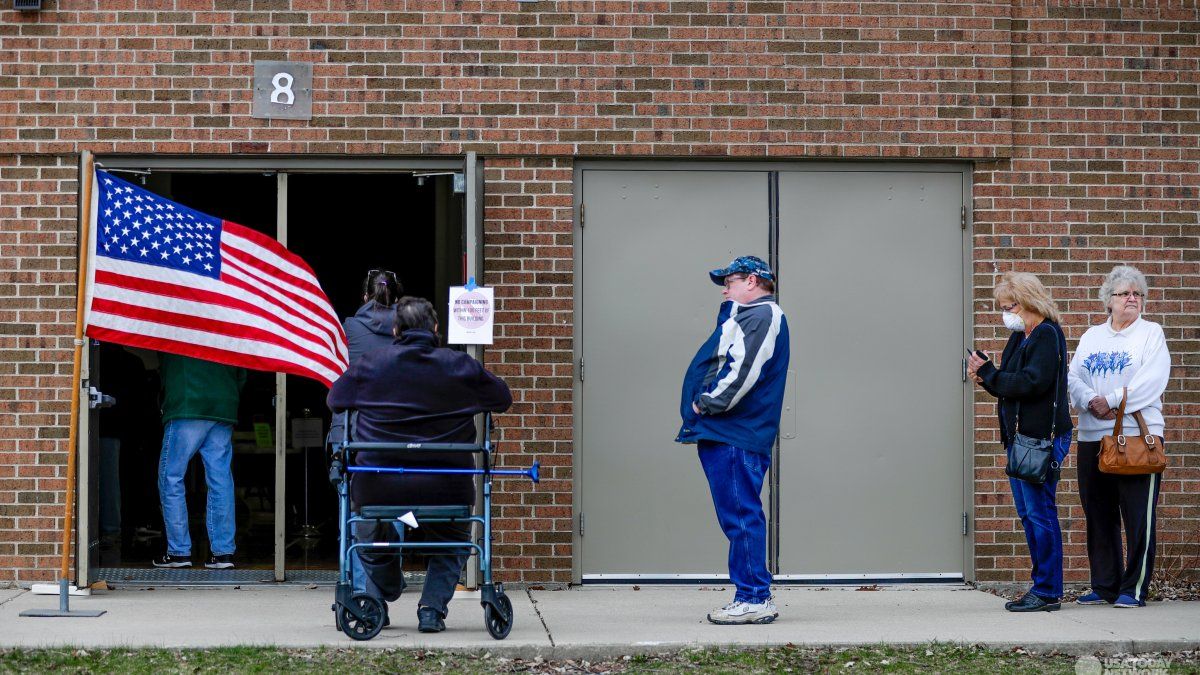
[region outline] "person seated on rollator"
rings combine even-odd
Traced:
[[[466,353],[439,347],[437,317],[429,300],[407,296],[396,302],[393,344],[363,354],[332,386],[326,402],[333,412],[357,411],[357,419],[351,422],[351,440],[369,442],[476,443],[474,415],[484,412],[504,412],[513,403],[509,387]],[[372,505],[474,505],[475,491],[471,475],[357,473],[350,482],[351,510]],[[468,556],[465,548],[461,553],[435,551],[428,556],[426,580],[418,608],[419,631],[438,632],[445,629],[444,618]],[[387,626],[386,603],[397,600],[404,586],[401,555],[386,552],[357,555],[357,548],[351,559],[355,593],[368,593],[384,603]],[[355,465],[415,468],[474,468],[472,453],[361,451],[355,458]],[[424,540],[440,542],[469,541],[470,523],[422,523],[414,532]],[[355,523],[353,535],[356,541],[401,541],[405,525],[398,523]]]

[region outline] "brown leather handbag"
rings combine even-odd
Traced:
[[[1151,436],[1140,410],[1132,413],[1138,424],[1141,436],[1137,437],[1123,435],[1123,421],[1128,389],[1124,389],[1112,435],[1102,436],[1099,460],[1099,470],[1104,473],[1123,475],[1140,475],[1161,473],[1165,470],[1166,460],[1162,436]]]

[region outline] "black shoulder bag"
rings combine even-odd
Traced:
[[[1054,337],[1058,357],[1055,375],[1056,381],[1050,438],[1048,440],[1030,437],[1020,433],[1019,428],[1020,403],[1018,400],[1013,440],[1007,451],[1007,463],[1005,471],[1007,475],[1035,485],[1043,485],[1059,470],[1059,463],[1054,457],[1055,424],[1057,420],[1057,404],[1061,382],[1061,366],[1062,358],[1057,333]]]

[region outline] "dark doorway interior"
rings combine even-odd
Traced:
[[[195,583],[270,580],[275,557],[275,373],[251,371],[242,393],[233,438],[233,464],[237,510],[237,576],[202,568],[209,553],[205,522],[206,488],[200,457],[193,459],[186,481],[193,565],[192,572],[150,570],[150,560],[166,550],[157,485],[158,458],[162,442],[157,353],[94,343],[91,352],[93,377],[104,388],[120,393],[117,406],[93,415],[90,448],[91,551],[92,580]],[[429,298],[444,316],[448,286],[463,283],[462,195],[455,193],[451,174],[421,176],[406,172],[381,174],[288,174],[287,247],[311,265],[339,317],[352,316],[362,304],[362,281],[368,269],[381,268],[396,272],[407,294]],[[328,481],[325,448],[293,448],[293,419],[314,418],[327,430],[330,416],[325,406],[326,388],[315,381],[288,375],[284,516],[285,569],[297,571],[337,569],[336,494]],[[198,210],[277,236],[277,174],[156,172],[145,177],[146,188]],[[120,450],[99,439],[121,437]]]
[[[158,353],[146,350],[125,348],[93,341],[90,358],[93,383],[118,400],[112,408],[96,411],[92,418],[93,441],[89,446],[92,467],[91,554],[93,566],[105,569],[151,568],[150,560],[166,550],[157,482],[158,461],[163,437],[159,406],[161,400]],[[240,568],[270,568],[273,560],[273,449],[257,447],[253,425],[273,422],[274,373],[250,371],[239,401],[239,421],[235,427],[233,468],[237,493],[237,561]],[[276,230],[275,175],[259,173],[188,173],[156,172],[149,175],[124,175],[127,180],[142,182],[147,189],[185,205],[275,236]],[[207,495],[202,464],[198,455],[191,463],[185,480],[194,568],[202,569],[209,552],[205,521]],[[126,581],[120,577],[106,579],[111,582]]]
[[[461,283],[462,231],[461,198],[453,193],[450,175],[393,174],[291,174],[288,178],[288,247],[311,265],[340,318],[354,315],[363,303],[363,283],[369,269],[386,269],[396,273],[405,294],[429,298],[443,313],[448,285]],[[324,448],[293,449],[288,457],[289,480],[286,500],[288,519],[286,564],[289,569],[336,569],[337,554],[336,492],[328,481]],[[290,424],[293,420],[319,418],[321,429],[328,429],[330,414],[325,405],[327,389],[315,381],[293,376],[287,376],[287,416]]]

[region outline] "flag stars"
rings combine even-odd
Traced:
[[[187,256],[186,256],[182,258],[182,262],[185,264],[190,264],[191,262],[191,258]]]
[[[144,247],[142,247],[139,252],[142,257],[146,257],[148,253],[148,249]]]
[[[203,265],[203,269],[210,272],[214,269],[213,268],[211,264],[206,263]]]

